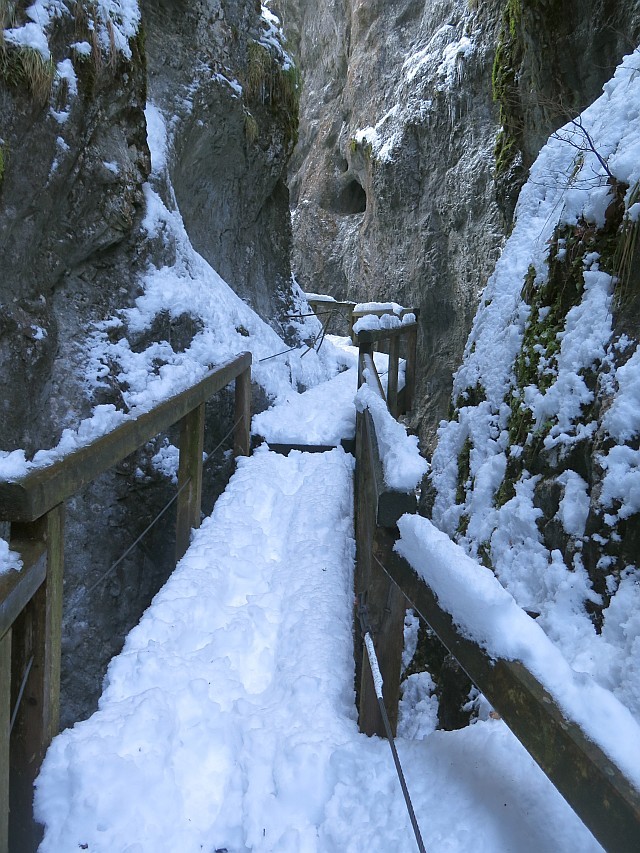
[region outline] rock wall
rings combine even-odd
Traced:
[[[0,16],[0,128],[0,450],[26,449],[27,454],[56,445],[63,429],[88,416],[97,403],[125,407],[126,386],[117,361],[111,362],[100,388],[89,387],[94,326],[135,303],[145,269],[174,264],[177,250],[170,235],[152,239],[145,228],[145,194],[151,169],[144,109],[148,98],[163,112],[169,128],[167,185],[158,188],[170,205],[178,206],[193,245],[245,300],[282,332],[279,317],[291,302],[290,225],[285,165],[294,142],[297,112],[295,72],[283,77],[280,65],[257,43],[266,30],[261,5],[249,0],[182,0],[142,3],[141,19],[125,20],[135,6],[114,1],[98,8],[90,2],[68,3],[42,27],[50,58],[38,50],[13,45],[11,32],[29,21],[22,5],[8,4]],[[106,665],[173,567],[172,514],[103,582],[99,579],[172,494],[174,486],[150,466],[149,459],[163,443],[163,437],[98,480],[68,504],[63,652],[62,721],[65,726],[94,710]],[[126,346],[139,353],[155,341],[168,341],[179,354],[203,324],[189,313],[174,319],[161,310],[151,328],[136,334],[121,326],[110,331],[111,338],[127,336]],[[228,427],[228,401],[223,397],[207,417],[213,444]],[[207,486],[209,505],[229,471],[221,463]]]
[[[420,308],[419,403],[414,421],[427,447],[432,447],[435,427],[448,410],[452,374],[459,362],[479,295],[498,256],[526,170],[546,137],[573,112],[593,100],[623,54],[633,48],[639,31],[637,2],[529,2],[510,0],[477,3],[457,0],[333,3],[280,0],[284,26],[298,52],[304,83],[301,105],[300,140],[291,163],[295,271],[303,289],[355,300],[391,299]]]

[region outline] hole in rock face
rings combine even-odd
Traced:
[[[365,213],[367,200],[365,191],[357,180],[353,178],[340,192],[336,200],[335,206],[336,212],[344,215],[349,215]]]
[[[343,158],[340,158],[337,165],[340,172],[343,173],[347,172],[349,167],[347,160]]]

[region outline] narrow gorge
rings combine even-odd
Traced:
[[[330,356],[297,352],[316,339],[304,292],[359,302],[396,302],[419,311],[417,398],[408,423],[433,466],[421,489],[421,511],[489,568],[565,649],[573,664],[598,676],[640,713],[640,689],[632,660],[637,653],[638,438],[640,431],[637,368],[640,274],[638,212],[640,3],[636,0],[393,0],[281,0],[263,4],[249,0],[75,0],[0,1],[0,471],[8,479],[114,425],[137,407],[148,407],[235,352],[254,353],[254,412],[329,378]],[[68,504],[63,673],[63,723],[69,725],[94,710],[107,664],[173,568],[170,525],[162,526],[115,574],[104,575],[123,550],[122,536],[134,539],[171,496],[177,437],[168,434],[94,483]],[[207,414],[213,446],[224,436],[231,398],[222,392]],[[206,490],[208,510],[229,476],[231,464],[221,450]],[[1,560],[8,564],[8,526],[0,521]],[[566,613],[578,639],[563,637]]]

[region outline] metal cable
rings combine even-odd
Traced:
[[[319,351],[326,335],[329,323],[333,315],[338,312],[336,308],[329,311],[307,315],[290,315],[299,317],[312,316],[323,316],[328,315],[328,318],[325,322],[320,333],[313,339],[313,343],[299,356],[302,358],[315,348],[316,343],[320,340],[317,351]],[[287,354],[300,348],[295,346],[288,349],[278,352],[266,357],[259,359],[257,363],[261,363],[279,356]]]
[[[294,314],[284,315],[284,319],[299,319],[303,318],[324,316],[328,314],[333,314],[336,309],[332,309],[331,311],[315,312],[308,313],[304,314]]]
[[[280,352],[275,353],[271,355],[258,360],[258,363],[261,363],[281,355],[283,355],[299,348],[295,346]]]
[[[11,717],[9,729],[9,736],[12,733],[17,716],[20,704],[25,690],[28,677],[34,662],[34,656],[32,655],[29,660],[26,667],[21,683],[14,708]]]
[[[133,550],[159,520],[175,502],[184,489],[188,486],[191,481],[191,477],[189,477],[137,538],[111,566],[89,587],[83,590],[83,595],[88,595],[108,577]],[[245,416],[241,415],[213,450],[207,455],[203,461],[203,469],[218,450],[230,436]]]
[[[398,776],[417,844],[420,853],[427,853],[423,842],[421,834],[397,751],[382,693],[383,682],[372,637],[372,633],[368,618],[367,608],[363,601],[363,596],[359,595],[358,612],[363,638],[363,645],[366,651],[370,664],[378,705]]]

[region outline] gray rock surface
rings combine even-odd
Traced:
[[[559,3],[468,2],[464,0],[335,3],[280,0],[285,29],[298,51],[304,82],[301,104],[300,140],[291,163],[295,270],[302,288],[352,300],[389,299],[420,308],[418,404],[414,421],[427,448],[432,447],[436,423],[447,413],[452,373],[458,365],[480,292],[499,252],[526,169],[551,131],[595,97],[622,55],[634,46],[638,31],[638,3],[615,2]],[[512,84],[504,98],[514,140],[512,158],[497,172],[494,148],[502,121],[500,96],[494,101],[494,59],[501,43],[505,75]],[[511,42],[508,17],[509,8],[517,18]],[[378,133],[357,134],[372,125]]]
[[[51,90],[34,96],[22,76],[10,75],[17,56],[15,48],[0,47],[0,450],[25,449],[27,454],[56,445],[62,430],[87,416],[96,403],[123,403],[115,362],[103,388],[92,394],[85,380],[92,326],[131,304],[140,293],[140,275],[151,262],[159,268],[175,260],[175,246],[149,237],[142,225],[145,183],[151,171],[144,110],[148,95],[164,114],[170,127],[169,170],[174,187],[164,186],[165,197],[179,205],[192,245],[275,328],[290,299],[290,227],[286,164],[295,137],[295,106],[281,80],[253,44],[262,32],[260,4],[246,0],[166,0],[142,3],[142,29],[131,41],[131,60],[106,46],[83,59],[69,47],[81,37],[82,15],[96,14],[91,4],[80,3],[54,22],[49,39],[55,64],[71,56],[78,81],[77,95],[56,77]],[[176,490],[148,464],[162,437],[97,480],[67,506],[62,704],[62,724],[68,725],[94,710],[106,666],[173,567],[172,512],[116,570],[99,580]],[[131,347],[140,350],[154,341],[168,340],[180,353],[200,327],[200,318],[187,315],[172,319],[162,311],[147,332],[129,336]],[[224,395],[207,408],[209,447],[215,445],[229,426],[229,399]],[[218,454],[205,484],[207,510],[230,471]],[[256,57],[272,84],[265,92],[249,85]],[[60,123],[54,114],[68,114]]]

